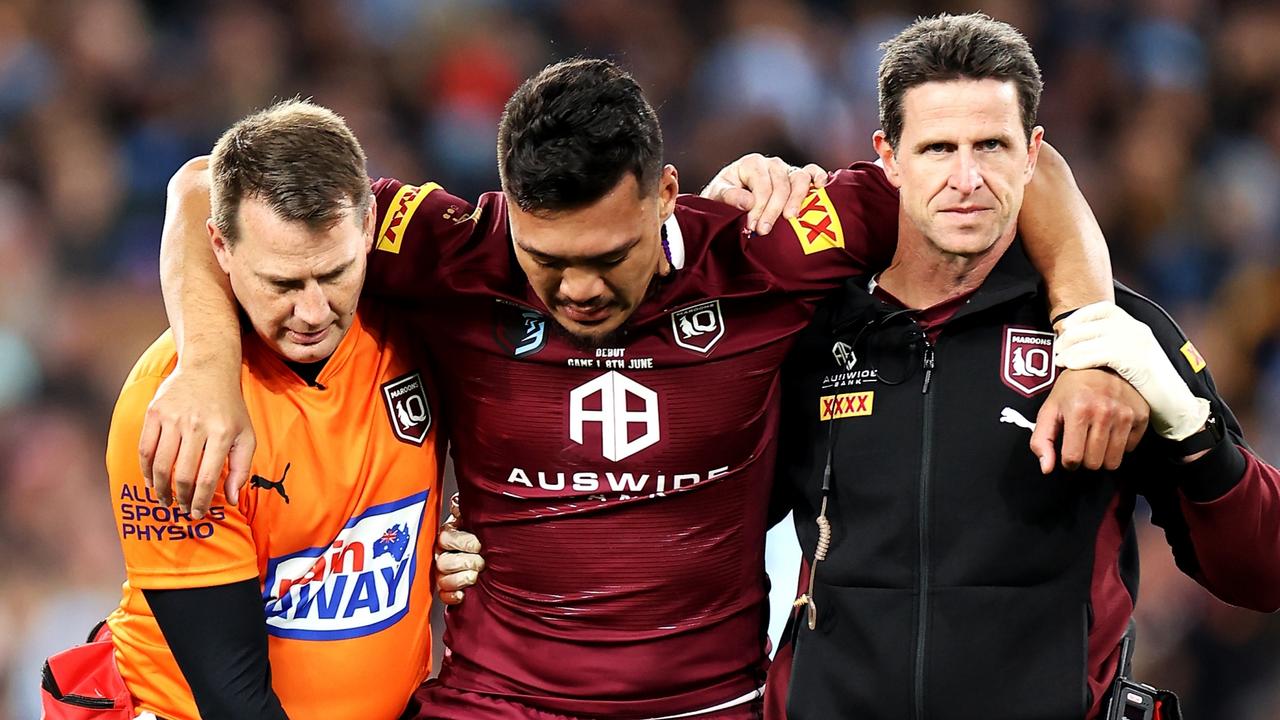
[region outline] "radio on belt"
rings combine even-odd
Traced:
[[[1102,716],[1102,720],[1183,720],[1177,695],[1133,680],[1129,677],[1136,627],[1131,619],[1129,629],[1122,640],[1120,660],[1116,678],[1110,689],[1106,710]]]

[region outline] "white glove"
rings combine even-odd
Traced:
[[[1176,370],[1147,325],[1137,320],[1109,300],[1082,307],[1060,323],[1061,330],[1055,343],[1055,361],[1058,366],[1073,370],[1107,367],[1118,373],[1139,392],[1150,406],[1152,426],[1161,437],[1176,441],[1185,439],[1203,428],[1210,412],[1209,401],[1195,396]]]

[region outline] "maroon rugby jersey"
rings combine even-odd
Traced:
[[[406,186],[392,179],[375,182],[380,232],[370,262],[369,292],[395,297],[424,318],[420,332],[439,366],[439,387],[468,529],[484,543],[487,568],[462,605],[450,610],[441,682],[452,688],[490,694],[545,710],[591,717],[655,717],[715,706],[761,687],[766,663],[767,600],[763,558],[766,518],[775,460],[780,364],[820,295],[854,272],[888,264],[896,238],[898,197],[879,167],[861,162],[810,195],[796,221],[780,223],[771,237],[746,236],[741,212],[697,197],[681,197],[664,231],[674,270],[656,281],[612,347],[582,350],[550,318],[514,259],[502,194],[485,194],[474,207],[434,185]]]

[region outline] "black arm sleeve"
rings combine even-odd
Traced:
[[[192,691],[200,716],[206,720],[277,720],[288,718],[271,686],[267,638],[258,579],[253,578],[231,584],[202,588],[170,590],[142,590],[164,637]]]

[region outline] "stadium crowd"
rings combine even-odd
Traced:
[[[1041,119],[1049,140],[1067,156],[1108,237],[1118,278],[1161,303],[1183,322],[1262,457],[1280,457],[1280,3],[1180,0],[912,3],[862,0],[646,0],[317,0],[171,3],[158,0],[7,0],[0,4],[0,544],[0,719],[38,716],[37,677],[44,655],[73,643],[118,602],[123,571],[109,513],[103,451],[111,406],[131,363],[165,325],[156,260],[168,176],[188,157],[207,152],[218,133],[237,118],[280,97],[309,96],[343,114],[366,146],[372,174],[438,181],[463,198],[497,187],[493,142],[500,108],[519,81],[551,61],[577,54],[614,56],[635,73],[660,112],[670,161],[681,169],[685,190],[694,190],[727,161],[751,149],[834,168],[871,155],[878,45],[920,13],[980,9],[1025,30],[1046,73]],[[1175,570],[1157,530],[1146,525],[1137,677],[1181,691],[1189,718],[1273,718],[1280,703],[1280,619],[1241,612],[1215,601]]]

